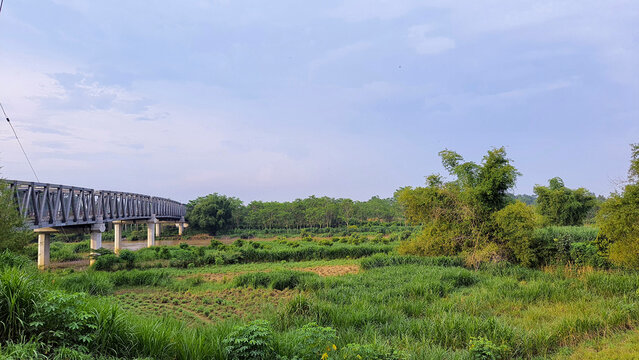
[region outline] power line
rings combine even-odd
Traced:
[[[40,182],[40,181],[24,148],[12,124],[8,116],[7,115],[5,110],[1,103],[0,104],[0,108],[5,116],[6,120],[10,126],[19,145],[31,169],[37,181]]]

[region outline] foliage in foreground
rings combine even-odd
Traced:
[[[6,250],[19,251],[26,245],[33,235],[25,228],[23,219],[18,212],[14,202],[13,195],[9,189],[8,185],[0,179],[0,251]]]
[[[625,267],[639,269],[639,144],[633,144],[631,147],[632,151],[631,156],[631,163],[629,171],[628,182],[621,193],[612,194],[608,200],[603,203],[597,216],[597,223],[601,230],[602,234],[610,244],[609,251],[610,260],[614,263]]]

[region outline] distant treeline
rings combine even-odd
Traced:
[[[299,199],[289,202],[273,202],[253,201],[245,205],[239,199],[214,193],[191,201],[187,205],[187,213],[188,221],[196,227],[214,233],[239,229],[290,229],[313,228],[328,228],[361,224],[371,222],[387,223],[392,222],[403,222],[403,212],[394,198],[380,198],[376,196],[366,201],[356,201],[349,199],[311,196],[304,199]]]
[[[317,228],[322,229],[374,223],[394,223],[404,224],[404,210],[398,202],[396,197],[382,198],[375,196],[366,201],[358,201],[346,198],[317,197],[313,196],[288,202],[266,201],[253,201],[247,204],[236,198],[215,193],[189,201],[187,205],[187,219],[194,227],[214,234],[222,232],[227,233],[240,229],[263,230]],[[519,200],[529,204],[535,204],[537,195],[509,195],[514,200]]]

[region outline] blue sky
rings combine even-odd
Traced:
[[[522,174],[515,192],[532,194],[532,187],[560,175],[569,187],[584,187],[606,196],[625,178],[629,157],[629,143],[639,142],[639,2],[618,0],[450,1],[373,0],[327,1],[82,1],[6,0],[0,18],[0,97],[23,142],[42,181],[167,196],[183,201],[214,192],[251,200],[288,200],[313,194],[364,200],[374,195],[389,196],[400,186],[419,186],[430,173],[444,173],[436,152],[448,147],[477,162],[489,148],[504,146]],[[0,127],[0,175],[30,181],[33,177],[6,123]]]

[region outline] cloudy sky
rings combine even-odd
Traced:
[[[639,142],[639,3],[635,0],[494,0],[416,1],[406,0],[290,1],[155,1],[5,0],[0,17],[0,98],[28,152],[41,181],[166,196],[183,201],[215,192],[250,200],[288,200],[313,194],[364,200],[374,195],[389,196],[399,187],[423,185],[424,175],[443,172],[436,152],[448,147],[477,162],[489,148],[504,146],[522,174],[515,192],[531,194],[534,185],[560,175],[569,187],[586,187],[598,194],[609,194],[625,176],[629,158],[629,143]],[[0,124],[0,177],[29,180],[34,179],[7,124]]]

